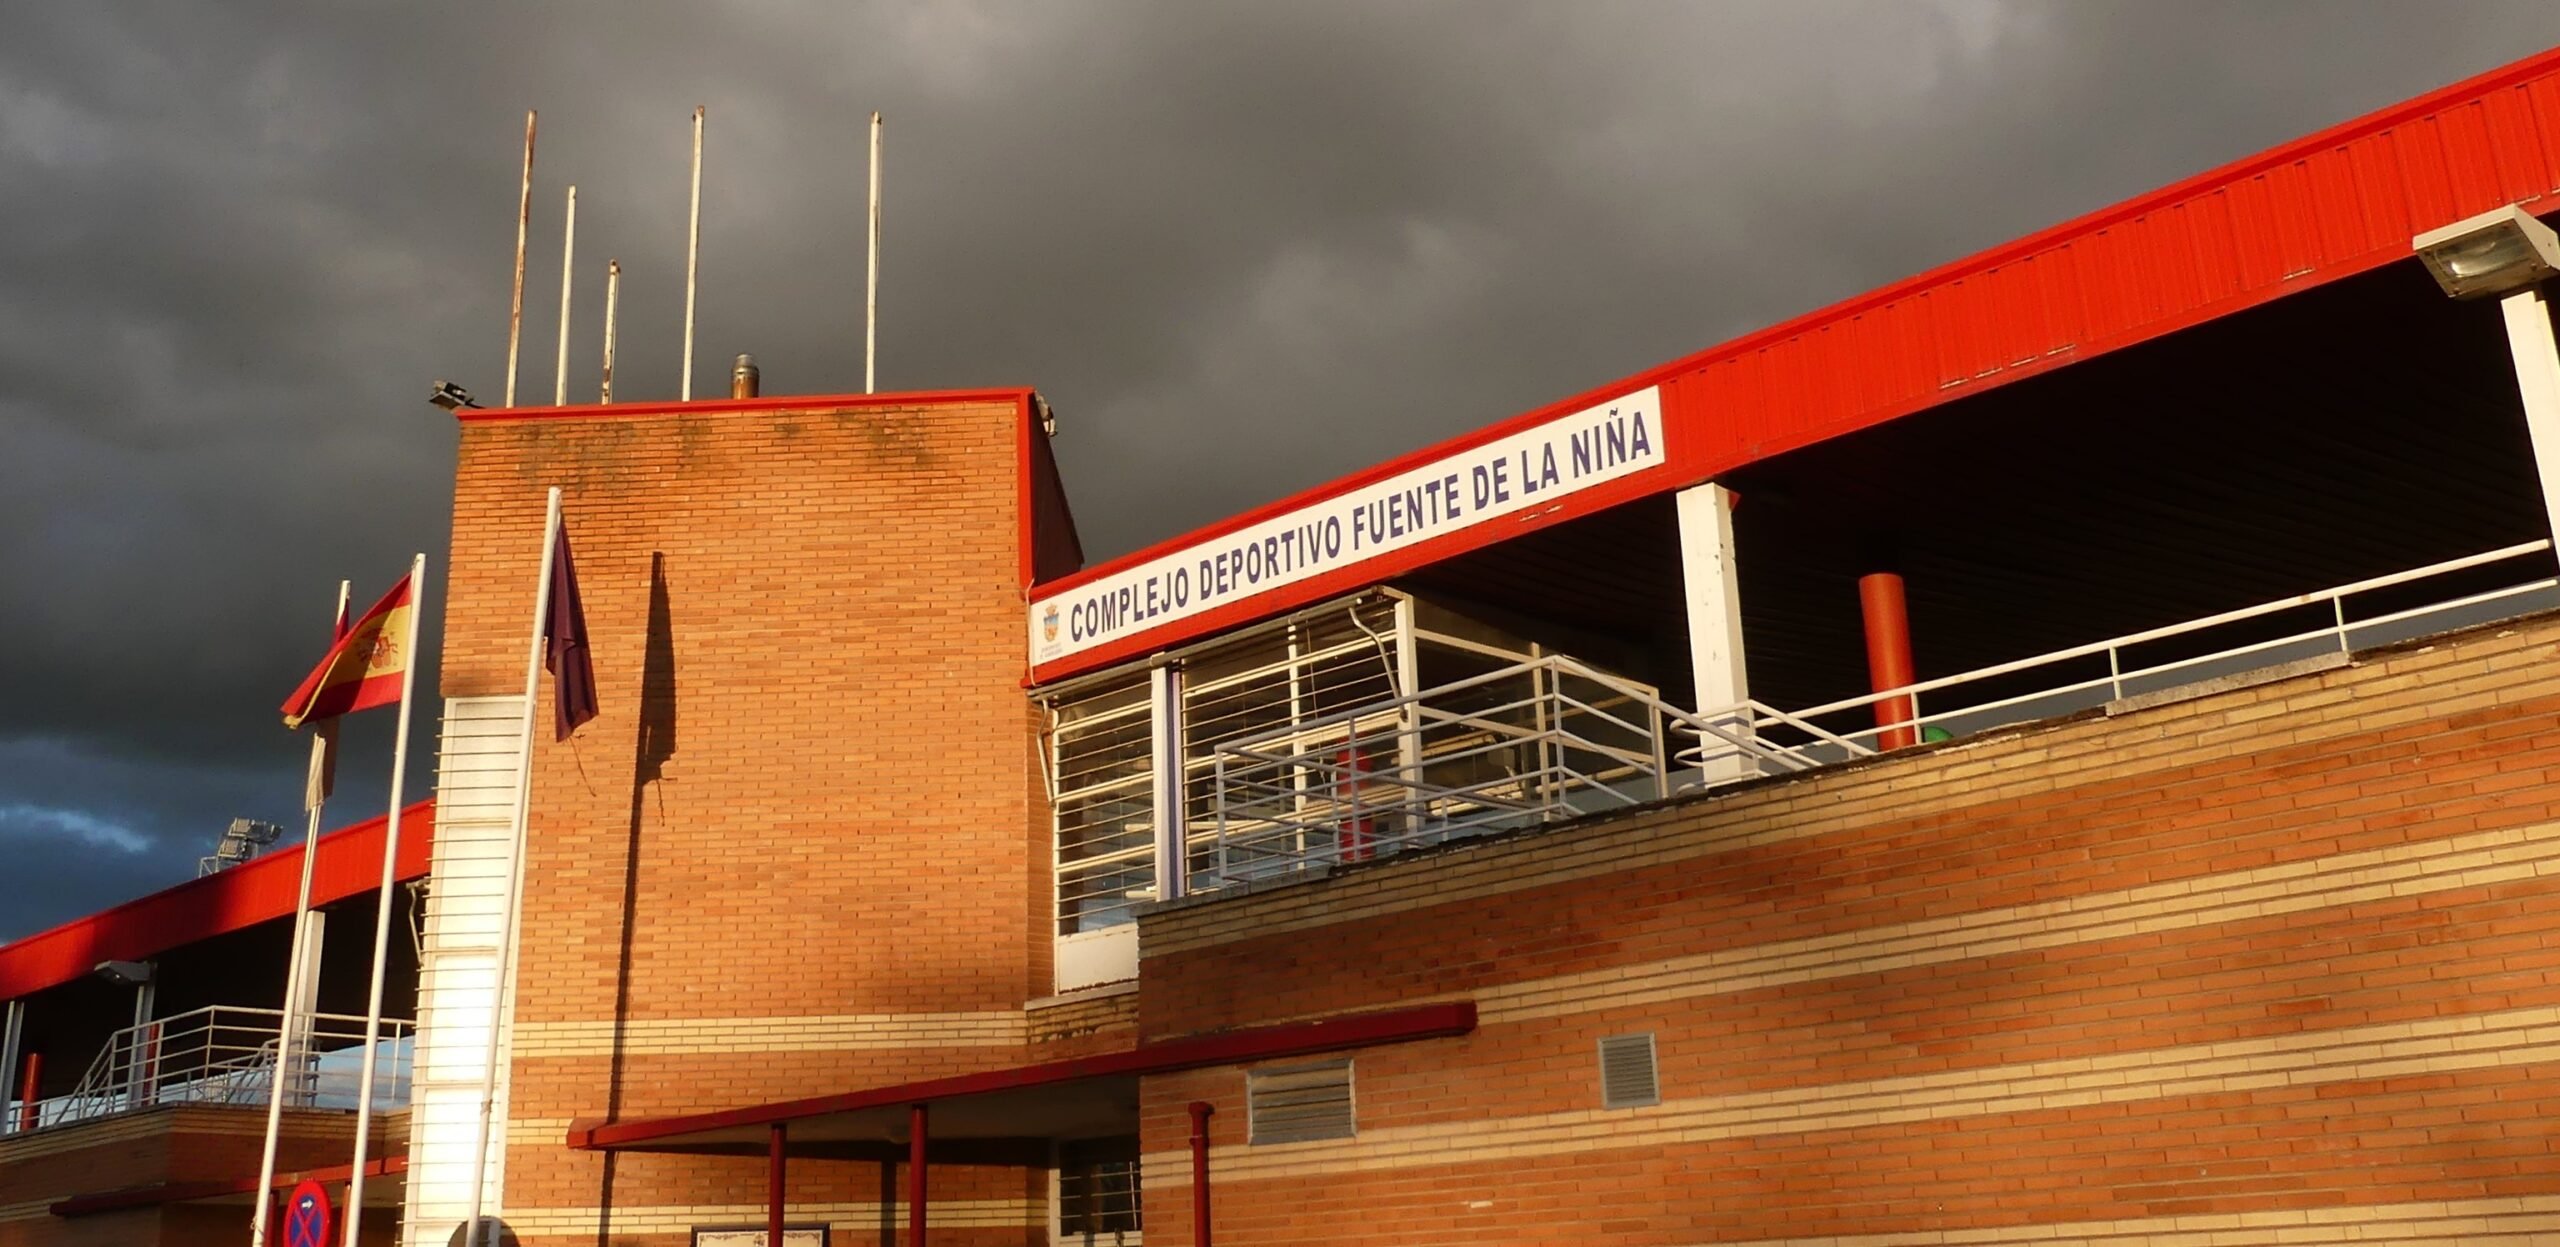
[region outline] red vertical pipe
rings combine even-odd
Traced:
[[[32,1131],[38,1123],[37,1103],[39,1090],[42,1059],[41,1053],[31,1051],[26,1054],[20,1098],[21,1103],[19,1131]]]
[[[924,1104],[911,1105],[908,1203],[909,1207],[909,1230],[908,1239],[910,1247],[923,1247],[926,1242],[926,1229],[928,1110]]]
[[[1194,1101],[1188,1106],[1192,1127],[1190,1138],[1192,1173],[1192,1214],[1194,1247],[1211,1247],[1211,1222],[1208,1174],[1208,1119],[1215,1107],[1207,1102]]]
[[[785,1221],[786,1124],[778,1122],[770,1126],[768,1152],[767,1247],[782,1247]]]
[[[1898,573],[1884,572],[1865,575],[1858,581],[1871,686],[1875,692],[1906,686],[1915,680],[1904,580]],[[1915,744],[1918,736],[1908,725],[1915,719],[1915,707],[1910,696],[1884,699],[1874,704],[1876,724],[1885,730],[1879,733],[1879,748],[1889,750]]]

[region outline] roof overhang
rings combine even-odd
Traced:
[[[1043,585],[1028,607],[1034,683],[1057,681],[1274,615],[1642,497],[1671,492],[1769,459],[2397,262],[2413,265],[2412,236],[2505,204],[2546,212],[2560,183],[2560,149],[2541,137],[2560,132],[2560,49],[2551,50],[1941,267]],[[1065,612],[1153,566],[1192,567],[1270,521],[1327,509],[1391,479],[1432,464],[1461,463],[1576,412],[1658,391],[1664,463],[1490,523],[1455,526],[1427,539],[1311,569],[1304,576],[1221,597],[1214,606],[1160,613],[1137,609],[1084,648],[1043,658],[1040,643],[1047,610]]]
[[[48,1211],[59,1218],[75,1218],[175,1203],[248,1203],[258,1184],[254,1177],[234,1179],[159,1183],[75,1196],[48,1204]],[[308,1180],[331,1186],[349,1180],[353,1165],[341,1165],[276,1174],[268,1189],[289,1190]],[[368,1179],[404,1176],[409,1164],[405,1155],[367,1161],[365,1171]],[[404,1188],[395,1182],[368,1186],[366,1206],[398,1206]]]
[[[572,1127],[566,1141],[573,1150],[765,1154],[772,1126],[785,1126],[794,1153],[866,1156],[904,1138],[908,1113],[917,1104],[933,1107],[932,1138],[942,1143],[976,1143],[992,1163],[1028,1141],[1074,1131],[1095,1117],[1126,1119],[1134,1113],[1137,1081],[1141,1076],[1467,1034],[1476,1027],[1476,1006],[1470,1001],[1370,1012],[1173,1039],[1097,1056],[1054,1061],[715,1112]]]
[[[101,961],[146,959],[176,948],[292,915],[295,910],[303,850],[298,846],[270,852],[237,867],[184,883],[0,946],[0,1000],[14,999],[83,978]],[[378,817],[322,836],[313,868],[312,903],[319,907],[378,888],[388,817]],[[432,856],[433,798],[404,807],[394,875],[401,882],[425,876]]]

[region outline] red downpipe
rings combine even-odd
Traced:
[[[1193,1247],[1211,1247],[1211,1222],[1208,1171],[1208,1119],[1215,1107],[1207,1102],[1192,1102],[1188,1107],[1192,1126],[1191,1139]]]
[[[909,1247],[925,1247],[927,1231],[927,1166],[928,1110],[922,1103],[911,1106],[909,1178],[908,1200],[909,1206]]]
[[[777,1122],[770,1127],[768,1156],[767,1243],[772,1247],[780,1247],[784,1240],[785,1208],[786,1124]]]
[[[42,1060],[41,1053],[31,1051],[26,1054],[20,1099],[21,1103],[19,1129],[22,1133],[36,1128],[38,1115],[37,1106]]]
[[[1864,576],[1858,581],[1872,691],[1879,692],[1912,684],[1915,680],[1904,580],[1898,573],[1882,572]],[[1916,744],[1918,736],[1908,725],[1917,717],[1912,697],[1904,696],[1881,700],[1874,705],[1876,724],[1885,730],[1879,733],[1879,749],[1890,750]]]

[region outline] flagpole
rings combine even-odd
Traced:
[[[419,623],[427,602],[423,553],[413,556],[410,599],[402,655],[402,681],[377,906],[365,1032],[347,1202],[344,1217],[344,1247],[358,1247],[363,1208],[362,1201],[380,1023],[403,797],[403,784],[419,658],[416,645]]]
[[[514,943],[526,869],[531,771],[540,673],[544,665],[544,651],[557,547],[562,520],[562,490],[553,486],[548,493],[521,717],[518,794],[514,813],[508,887],[501,920],[477,1130],[471,1171],[472,1191],[465,1245],[481,1241],[487,1156],[493,1127],[495,1090],[500,1046],[500,1017],[513,977]],[[493,1230],[486,1239],[494,1247],[496,1238]]]
[[[323,804],[319,781],[321,769],[327,764],[328,732],[326,723],[315,727],[306,788],[307,825],[290,946],[288,973],[281,1008],[274,1069],[270,1078],[270,1091],[252,1225],[252,1247],[264,1247],[272,1201],[267,1194],[273,1183],[279,1137],[284,1077],[291,1053],[295,1007],[303,994],[309,909]],[[332,625],[342,628],[345,624],[350,583],[342,579]]]

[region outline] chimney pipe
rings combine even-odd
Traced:
[[[751,354],[741,353],[736,358],[731,375],[731,398],[758,398],[760,391],[760,371]]]

